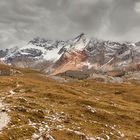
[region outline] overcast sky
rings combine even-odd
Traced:
[[[31,39],[37,36],[52,39],[63,39],[61,40],[72,38],[76,36],[82,32],[86,33],[90,37],[96,37],[101,39],[118,40],[124,40],[128,41],[133,40],[140,40],[140,0],[0,0],[0,48],[4,47],[8,47],[12,46],[16,44],[21,44],[27,42]]]

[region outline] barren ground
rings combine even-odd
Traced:
[[[23,75],[13,76],[0,76],[0,100],[6,105],[5,109],[1,110],[9,116],[10,120],[8,124],[1,131],[0,136],[0,140],[97,140],[139,140],[140,138],[140,85],[136,84],[108,84],[97,82],[93,80],[89,80],[79,81],[77,80],[65,82],[49,78],[37,72],[30,70],[22,70]]]

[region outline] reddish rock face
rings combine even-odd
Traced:
[[[131,72],[136,71],[140,71],[140,64],[135,63],[137,64],[134,63],[135,64],[131,63],[133,64],[128,65],[125,69],[125,71],[133,71]]]
[[[72,52],[68,54],[67,53],[63,55],[57,63],[57,66],[52,74],[53,75],[55,75],[59,73],[62,73],[69,70],[82,70],[82,69],[84,65],[85,60],[86,62],[87,56],[85,52],[86,51],[80,51],[78,52]]]

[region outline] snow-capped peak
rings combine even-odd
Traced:
[[[87,36],[86,38],[86,35],[83,33],[81,34],[72,40],[71,47],[70,46],[67,50],[67,52],[72,52],[77,51],[75,52],[79,51],[83,51],[86,47],[88,44],[90,40]]]

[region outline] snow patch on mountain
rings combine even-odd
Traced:
[[[61,54],[59,54],[60,48],[56,48],[52,50],[50,50],[45,52],[43,56],[43,59],[51,61],[57,61],[61,56]]]

